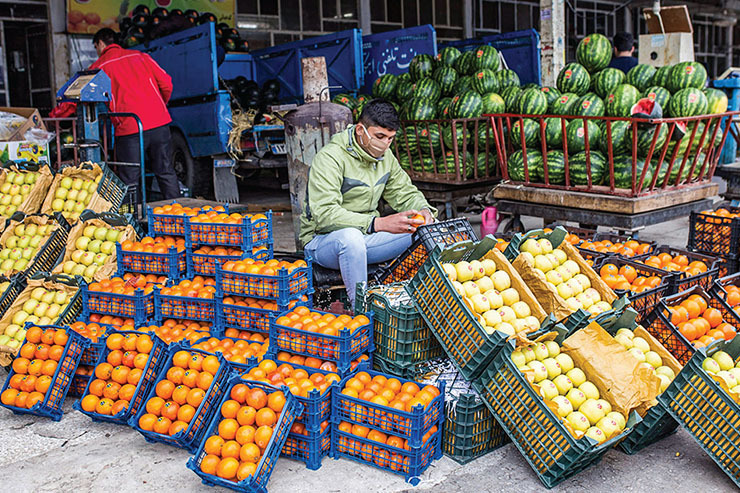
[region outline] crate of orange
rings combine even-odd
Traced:
[[[214,211],[218,213],[229,213],[228,204],[218,206],[188,207],[173,201],[171,204],[155,207],[147,206],[147,220],[149,229],[149,233],[153,236],[168,235],[185,237],[185,229],[184,224],[186,216],[190,217],[195,216],[203,212]]]
[[[136,242],[129,240],[116,244],[116,254],[118,275],[121,276],[125,273],[132,273],[153,274],[159,276],[165,276],[173,280],[179,279],[187,272],[187,265],[184,239],[173,237],[157,237],[153,238],[147,236]]]
[[[154,315],[154,307],[153,292],[154,286],[159,286],[158,282],[150,282],[142,275],[125,280],[120,277],[114,277],[110,279],[106,279],[83,286],[81,292],[83,303],[83,318],[87,319],[91,313],[124,317],[133,319],[136,326],[142,325]]]
[[[584,241],[578,245],[579,249],[605,254],[616,254],[625,257],[633,257],[650,253],[656,248],[656,242],[647,242],[633,239],[629,236],[612,233],[599,232],[594,235],[593,241]]]
[[[347,369],[340,371],[335,361],[322,360],[318,367],[323,370],[338,374],[342,379],[360,369],[361,365],[369,368],[373,368],[373,356],[371,352],[370,354],[362,354],[352,361]],[[315,366],[310,357],[291,353],[284,351],[275,352],[274,348],[271,347],[267,357],[281,363],[287,363],[294,367],[302,367],[305,369],[310,368]],[[307,361],[311,366],[307,366]]]
[[[68,397],[82,397],[91,377],[94,367],[80,363],[77,370],[74,375],[68,393]]]
[[[706,347],[716,341],[733,339],[736,334],[736,327],[740,327],[740,316],[722,299],[716,293],[704,291],[699,285],[689,290],[664,298],[647,317],[643,319],[643,325],[649,333],[659,341],[682,365],[686,364],[698,348]]]
[[[412,244],[406,251],[394,260],[387,266],[377,271],[374,277],[374,284],[386,284],[408,280],[414,277],[419,269],[425,262],[436,245],[448,246],[463,241],[477,241],[478,238],[467,218],[455,218],[419,226],[412,236]]]
[[[202,350],[190,348],[182,343],[173,343],[166,354],[165,362],[138,413],[129,419],[129,425],[141,433],[148,442],[159,442],[175,446],[194,452],[202,441],[210,423],[218,411],[219,405],[232,371],[230,364],[220,354],[214,355]]]
[[[310,256],[305,259],[291,260],[270,259],[265,262],[248,259],[226,262],[222,265],[216,265],[216,286],[220,295],[233,295],[244,296],[275,300],[279,305],[286,305],[291,301],[305,295],[313,294],[313,279]]]
[[[740,272],[716,280],[711,290],[715,295],[724,300],[729,307],[733,309],[736,313],[740,314]]]
[[[198,215],[185,217],[185,237],[189,245],[229,246],[239,248],[250,253],[254,247],[273,243],[272,222],[272,212],[268,211],[264,213],[255,214],[225,213],[219,213],[215,211],[209,211]]]
[[[631,307],[640,314],[640,320],[649,314],[658,303],[669,291],[673,277],[672,273],[632,260],[618,256],[604,258],[595,269],[607,285],[619,296],[627,295],[631,303]]]
[[[314,310],[300,306],[282,314],[270,322],[270,336],[271,352],[288,351],[300,355],[319,358],[336,362],[339,372],[345,372],[350,368],[351,362],[362,354],[374,351],[372,313],[368,316],[360,315],[353,317]]]
[[[158,337],[132,330],[113,330],[108,333],[101,353],[95,365],[93,372],[80,400],[75,402],[74,408],[96,421],[102,421],[120,424],[127,424],[129,419],[137,413],[163,366],[166,358],[167,345]]]
[[[205,337],[210,337],[211,333],[211,328],[209,324],[191,320],[185,320],[168,319],[148,326],[142,326],[138,331],[150,332],[154,333],[167,344],[181,341],[188,344],[194,344]]]
[[[0,404],[17,414],[30,414],[47,417],[55,421],[61,420],[63,414],[62,405],[66,397],[84,350],[91,341],[73,330],[58,326],[29,326],[18,355],[13,361],[10,371],[0,394]]]
[[[284,305],[278,304],[275,300],[271,300],[237,296],[222,296],[216,295],[216,316],[215,325],[220,332],[230,329],[246,330],[269,334],[270,317],[278,315],[293,308],[297,305],[311,307],[313,302],[310,297],[305,295]]]
[[[691,212],[690,216],[688,248],[695,251],[711,255],[715,255],[731,259],[738,259],[740,250],[740,207],[733,207],[726,203],[722,203],[714,210],[707,210],[699,212]]]
[[[194,456],[188,460],[187,467],[201,477],[204,484],[211,486],[220,486],[237,491],[266,493],[269,479],[294,422],[302,410],[302,406],[286,387],[279,388],[263,383],[243,380],[239,377],[234,377],[225,384],[226,390],[206,433],[207,438],[201,442]]]
[[[253,248],[251,254],[245,254],[242,250],[237,248],[217,246],[213,247],[206,245],[196,247],[186,246],[186,256],[188,277],[193,277],[194,275],[215,276],[216,268],[217,263],[225,263],[231,261],[238,261],[244,258],[251,258],[255,260],[266,261],[272,258],[273,254],[273,246],[270,244]]]
[[[87,323],[84,321],[79,320],[70,324],[70,328],[90,340],[91,344],[83,352],[80,362],[81,365],[94,365],[97,361],[104,346],[102,339],[104,339],[107,328],[103,327],[96,323]]]
[[[207,336],[200,339],[190,346],[193,348],[206,351],[212,354],[216,354],[220,353],[239,374],[243,374],[254,368],[267,352],[268,348],[268,344],[263,342],[252,341],[224,336]]]
[[[155,319],[160,320],[167,318],[177,318],[200,321],[215,322],[215,303],[214,294],[216,290],[213,279],[197,276],[191,280],[183,280],[176,284],[160,288],[154,287]]]
[[[645,264],[674,274],[671,279],[671,286],[667,294],[675,294],[689,289],[695,286],[700,286],[706,290],[711,288],[715,279],[719,277],[719,273],[723,263],[723,259],[672,247],[663,245],[656,248],[652,253],[635,257],[635,260]]]

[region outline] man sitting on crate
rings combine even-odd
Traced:
[[[411,235],[419,225],[431,222],[436,213],[400,166],[390,147],[400,125],[398,114],[391,103],[376,98],[364,107],[358,123],[335,135],[328,144],[319,151],[311,164],[308,178],[305,208],[301,218],[300,239],[306,254],[323,267],[340,270],[350,301],[354,303],[356,283],[367,280],[367,263],[379,263],[393,259],[411,246]],[[398,213],[380,218],[378,207],[381,197]]]

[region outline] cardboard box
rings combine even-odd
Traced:
[[[639,63],[660,67],[686,61],[694,61],[694,51],[693,28],[687,6],[662,7],[658,14],[649,9],[643,10],[648,33],[639,35]]]
[[[49,163],[48,144],[40,145],[36,143],[25,141],[14,141],[12,142],[0,142],[0,165],[4,164],[9,161],[18,162]]]
[[[10,107],[0,107],[0,112],[4,112],[13,113],[27,119],[7,140],[8,141],[23,141],[26,131],[32,128],[46,129],[45,125],[38,110],[34,108]]]

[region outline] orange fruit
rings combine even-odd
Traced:
[[[255,438],[254,443],[262,449],[264,450],[268,445],[273,433],[273,429],[268,426],[260,426],[255,433]]]
[[[267,426],[273,426],[277,421],[277,416],[275,412],[270,408],[263,408],[256,412],[255,422],[258,427]]]

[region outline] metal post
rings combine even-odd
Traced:
[[[370,0],[359,0],[359,14],[358,12],[360,26],[363,35],[367,35],[372,33],[371,22],[371,13]]]
[[[473,19],[473,0],[463,0],[463,38],[465,39],[474,38]]]
[[[563,67],[565,60],[565,48],[564,35],[565,15],[564,0],[540,0],[540,10],[541,48],[542,86],[555,86],[557,76]]]

